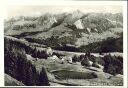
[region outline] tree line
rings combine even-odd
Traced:
[[[17,80],[28,86],[49,86],[48,78],[45,70],[42,66],[42,68],[41,72],[37,71],[35,67],[31,62],[27,60],[26,54],[27,53],[25,52],[30,53],[29,50],[31,48],[26,46],[25,48],[25,45],[19,43],[6,38],[4,40],[4,46],[5,44],[4,51],[4,61],[5,73],[8,74]]]

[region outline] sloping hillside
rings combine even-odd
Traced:
[[[118,82],[120,86],[121,85],[123,84],[123,78],[118,76],[117,74],[123,74],[123,70],[122,72],[123,66],[123,59],[122,57],[108,55],[102,56],[104,58],[101,58],[99,54],[96,58],[94,54],[94,58],[89,58],[89,60],[93,62],[95,61],[104,67],[104,69],[99,68],[94,66],[94,67],[81,66],[81,61],[79,57],[77,58],[78,60],[77,62],[69,63],[65,61],[63,64],[61,58],[63,57],[67,58],[70,56],[77,55],[79,56],[85,53],[77,53],[73,52],[59,51],[53,50],[54,54],[58,56],[58,59],[56,60],[52,59],[52,57],[43,57],[44,53],[43,54],[44,49],[40,47],[35,46],[34,47],[32,42],[32,44],[22,39],[19,39],[11,37],[5,37],[5,73],[10,76],[14,78],[19,81],[21,81],[26,85],[32,85],[45,86],[50,84],[51,85],[55,84],[56,82],[56,85],[61,85],[68,86],[66,85],[79,86],[85,86],[89,85],[90,86],[94,84],[92,83],[96,83],[96,86],[101,85],[103,81],[105,84],[102,85],[117,85]],[[114,63],[118,63],[119,64],[114,64]],[[11,83],[12,83],[12,81],[8,82]],[[17,81],[14,82],[18,83]],[[35,47],[37,48],[32,48]],[[112,83],[115,82],[114,84]],[[45,67],[45,71],[44,69]]]
[[[5,75],[5,79],[4,77],[5,82],[5,86],[25,86],[22,82],[18,81],[12,77],[6,74]]]
[[[15,38],[14,41],[12,37],[12,39],[10,39],[6,37],[7,38],[4,38],[5,47],[4,48],[4,66],[5,70],[4,68],[5,73],[17,80],[22,82],[24,84],[28,86],[32,86],[36,85],[41,86],[48,86],[49,84],[48,80],[47,75],[44,68],[42,66],[42,70],[39,72],[37,70],[33,64],[32,66],[32,63],[28,60],[27,59],[26,55],[26,51],[22,48],[24,43],[21,41],[22,42],[15,41]],[[40,78],[44,77],[43,78],[43,79]]]

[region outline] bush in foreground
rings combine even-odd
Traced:
[[[104,66],[104,72],[106,72],[114,75],[119,74],[123,74],[123,58],[120,56],[116,56],[106,55],[106,57],[105,55],[103,59],[105,63]]]

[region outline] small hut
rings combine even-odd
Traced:
[[[46,54],[49,56],[52,56],[53,52],[54,51],[50,48],[52,47],[48,47],[46,50]]]

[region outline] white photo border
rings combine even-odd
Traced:
[[[3,87],[4,87],[4,19],[6,18],[7,14],[7,8],[8,6],[17,5],[17,6],[20,5],[29,5],[27,6],[32,5],[58,5],[56,6],[61,5],[119,5],[123,6],[123,60],[124,58],[123,64],[124,80],[124,85],[122,86],[116,86],[116,88],[127,88],[127,69],[128,71],[127,66],[128,66],[127,63],[127,1],[66,1],[60,0],[60,1],[58,0],[54,1],[56,0],[51,1],[46,0],[42,1],[44,0],[20,0],[22,1],[18,0],[10,0],[6,1],[2,1],[4,2],[2,4],[1,2],[0,11],[2,11],[2,14],[0,16],[0,86]],[[79,86],[81,87],[85,87],[90,88],[88,87],[95,88],[115,88],[115,86]],[[34,87],[32,86],[22,86],[25,87]],[[52,87],[58,87],[56,86],[49,86]],[[80,87],[78,86],[71,86],[74,87]],[[43,86],[39,86],[37,87],[41,87]],[[60,85],[59,87],[61,87]]]

